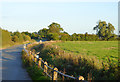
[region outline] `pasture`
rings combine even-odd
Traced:
[[[115,63],[119,62],[118,61],[118,41],[64,41],[66,42],[61,42],[53,43],[53,45],[57,45],[61,49],[68,53],[71,53],[75,55],[81,55],[90,56],[94,56],[98,58],[99,60],[103,60],[104,61],[108,60],[108,57],[111,58],[109,59]]]

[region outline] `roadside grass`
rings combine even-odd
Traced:
[[[77,77],[80,75],[81,75],[86,79],[84,80],[88,80],[88,74],[92,74],[92,76],[91,78],[95,80],[114,80],[118,79],[120,72],[119,74],[118,63],[115,61],[111,61],[110,57],[107,54],[106,58],[106,61],[102,59],[101,60],[99,56],[92,55],[92,48],[93,49],[94,49],[93,51],[98,50],[100,53],[99,49],[94,48],[94,46],[98,46],[101,50],[102,48],[107,48],[107,49],[112,46],[112,47],[116,47],[116,48],[113,49],[113,51],[117,51],[116,50],[117,46],[117,42],[116,41],[114,46],[113,42],[114,44],[114,41],[109,43],[101,41],[95,42],[83,41],[83,44],[82,41],[77,42],[73,41],[74,42],[67,41],[69,42],[56,42],[50,43],[52,42],[46,42],[42,44],[32,46],[29,50],[36,53],[36,52],[40,52],[39,56],[45,61],[46,61],[50,64],[49,65],[57,67],[60,70],[58,71],[64,72],[64,68],[66,73],[66,74],[71,75]],[[90,55],[85,54],[77,54],[73,52],[70,51],[70,49],[74,49],[71,51],[73,51],[80,47],[80,46],[84,46],[81,48],[88,50],[87,49],[91,50]],[[102,47],[102,43],[106,44],[108,44],[104,46],[106,47]],[[106,51],[107,50],[103,49],[102,51]],[[58,45],[62,45],[62,47],[60,46]],[[67,45],[67,49],[66,51],[66,47]],[[100,44],[101,47],[99,47]],[[64,49],[61,48],[63,47]],[[79,52],[79,48],[78,50]],[[75,45],[72,45],[73,44]],[[104,52],[103,53],[104,55]]]
[[[27,55],[25,51],[23,49],[22,52],[22,57],[23,67],[26,68],[27,71],[29,75],[33,81],[40,80],[49,80],[51,79],[46,76],[45,75],[43,72],[43,70],[39,69],[37,65],[35,65],[33,61],[29,61],[29,60],[26,55]]]
[[[12,42],[8,44],[2,44],[2,43],[1,41],[0,49],[4,49],[15,45],[25,44],[35,42],[35,40],[33,40],[29,41],[19,42],[16,43]]]

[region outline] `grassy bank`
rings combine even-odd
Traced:
[[[118,79],[119,76],[118,65],[116,61],[111,59],[107,54],[106,58],[106,62],[101,56],[98,56],[92,55],[92,51],[96,54],[97,50],[99,50],[98,47],[102,45],[103,42],[104,47],[100,48],[101,51],[102,48],[106,48],[102,50],[103,54],[102,52],[103,57],[105,56],[103,55],[105,52],[109,52],[105,49],[107,49],[114,46],[115,48],[110,50],[110,51],[113,50],[113,51],[109,53],[116,51],[117,46],[117,42],[108,42],[108,44],[106,40],[106,42],[101,41],[91,42],[87,41],[83,42],[81,41],[77,42],[73,41],[69,41],[67,42],[46,42],[42,44],[33,47],[30,49],[34,52],[40,52],[39,56],[43,58],[43,60],[48,62],[53,66],[57,67],[59,70],[60,71],[73,76],[78,77],[76,76],[81,75],[85,77],[85,80],[87,80],[91,78],[95,80],[114,80]],[[70,51],[71,49],[76,50],[84,49],[88,50],[88,51],[87,51],[83,54],[80,54],[75,51],[76,53]],[[116,52],[115,53],[113,56],[117,57]],[[88,79],[88,74],[92,76],[89,78]],[[95,44],[97,46],[96,48],[94,48]],[[82,53],[83,50],[81,50],[80,53]],[[86,53],[90,54],[91,55],[84,54]],[[87,52],[90,51],[91,49],[90,53]],[[60,46],[61,44],[62,46],[62,47]],[[67,46],[67,51],[66,49]],[[95,50],[91,50],[93,49]],[[72,45],[73,44],[75,45]]]
[[[33,81],[38,80],[48,80],[50,79],[46,76],[44,74],[42,70],[38,68],[38,66],[34,64],[34,62],[28,58],[26,53],[23,49],[22,53],[22,57],[23,67],[26,68],[29,75]]]
[[[32,40],[30,41],[18,42],[17,43],[11,42],[12,43],[2,45],[2,44],[1,42],[0,49],[4,49],[15,45],[25,44],[35,42],[35,40]]]

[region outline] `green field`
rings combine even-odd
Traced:
[[[108,60],[107,55],[113,62],[117,63],[115,62],[118,62],[118,41],[64,41],[66,42],[61,42],[55,43],[53,44],[59,46],[60,48],[66,52],[76,54],[74,55],[78,55],[81,54],[79,55],[92,56],[96,56],[99,60],[103,60],[104,61]]]
[[[64,72],[63,68],[64,69],[65,69],[66,74],[75,76],[76,77],[80,75],[82,75],[87,81],[88,77],[89,79],[88,74],[92,74],[92,77],[90,78],[97,80],[114,80],[118,78],[119,77],[118,68],[118,41],[59,41],[51,42],[49,41],[42,44],[35,46],[31,47],[31,49],[30,50],[34,52],[40,52],[39,57],[40,57],[45,61],[49,62],[49,65],[57,67],[59,70],[60,71]]]

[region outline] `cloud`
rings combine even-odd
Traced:
[[[120,1],[120,0],[0,0],[3,2],[116,2]]]

